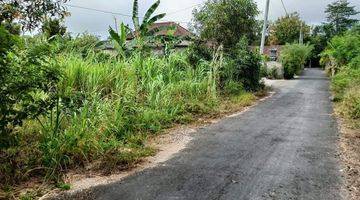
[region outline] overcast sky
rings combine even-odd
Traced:
[[[124,22],[127,24],[131,24],[131,17],[105,13],[88,10],[72,7],[68,7],[68,10],[72,15],[66,19],[66,25],[71,33],[79,33],[88,32],[103,37],[107,37],[107,30],[109,25],[114,26],[114,17],[116,17],[119,22]],[[335,0],[283,0],[288,13],[297,11],[306,22],[312,24],[317,24],[322,22],[325,20],[325,16],[324,12],[326,5],[334,1]],[[207,0],[161,0],[161,3],[158,12],[170,13],[164,18],[164,21],[175,21],[186,27],[188,22],[190,22],[192,18],[192,10],[206,1]],[[133,0],[72,0],[67,3],[70,5],[78,6],[128,15],[131,15]],[[270,0],[270,9],[269,14],[270,20],[273,20],[285,14],[285,13],[280,0]],[[146,10],[155,0],[139,0],[140,11],[140,15],[143,15]],[[266,0],[255,0],[261,13],[259,18],[263,18],[263,12]],[[357,10],[360,10],[360,0],[349,0],[354,7],[355,5]]]

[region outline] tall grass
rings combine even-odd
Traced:
[[[1,177],[9,185],[35,175],[45,176],[49,180],[61,181],[61,175],[70,168],[85,166],[98,160],[98,167],[112,169],[118,166],[124,166],[134,163],[142,157],[152,154],[153,150],[145,146],[146,138],[150,135],[158,132],[176,123],[184,123],[192,120],[193,116],[214,111],[218,103],[217,85],[219,62],[211,62],[203,61],[196,67],[189,64],[184,53],[175,53],[166,58],[155,56],[143,58],[136,54],[128,59],[114,59],[97,61],[97,53],[89,53],[84,57],[83,52],[77,53],[71,51],[58,56],[57,61],[63,72],[63,77],[58,86],[59,98],[54,109],[34,120],[29,120],[20,128],[16,130],[21,145],[4,151],[3,161],[7,165],[1,165]],[[32,148],[24,148],[28,145]],[[27,141],[29,137],[34,138]]]

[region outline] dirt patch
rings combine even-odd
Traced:
[[[340,143],[341,153],[341,159],[343,163],[344,168],[342,171],[345,177],[346,181],[346,189],[349,193],[349,200],[356,200],[360,199],[360,128],[352,128],[347,122],[343,120],[339,120],[339,124],[341,133]]]

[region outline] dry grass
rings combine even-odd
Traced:
[[[340,143],[341,155],[341,159],[343,163],[344,167],[343,173],[344,173],[346,180],[346,188],[349,193],[350,200],[356,200],[360,199],[360,129],[358,126],[360,120],[353,120],[342,118],[340,117],[343,116],[339,114],[339,111],[342,106],[337,104],[335,109],[339,118],[339,123],[341,134]]]

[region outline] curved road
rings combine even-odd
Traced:
[[[169,200],[186,199],[191,200],[210,199],[234,199],[238,200],[277,199],[331,200],[342,199],[342,194],[341,190],[342,182],[339,163],[336,156],[338,135],[336,121],[331,117],[332,109],[329,90],[329,82],[321,70],[309,69],[298,79],[287,81],[277,81],[274,86],[277,92],[274,96],[239,116],[228,118],[200,130],[188,147],[160,166],[139,173],[129,177],[120,182],[109,185],[93,188],[90,194],[95,199],[122,199],[127,200],[144,199]]]

